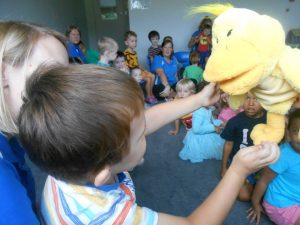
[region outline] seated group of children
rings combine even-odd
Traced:
[[[128,74],[134,78],[138,83],[144,86],[145,94],[145,101],[150,104],[155,104],[159,101],[156,98],[153,93],[153,88],[155,84],[157,73],[152,67],[154,60],[155,56],[162,54],[162,48],[159,44],[160,35],[157,31],[153,30],[148,33],[148,38],[151,43],[151,45],[148,50],[148,64],[150,72],[140,66],[139,62],[138,57],[136,50],[137,44],[137,34],[133,31],[129,31],[125,33],[124,38],[124,42],[127,47],[124,52],[119,51],[118,43],[114,40],[112,38],[106,37],[103,38],[98,41],[98,49],[100,53],[99,58],[97,65],[106,67],[108,66],[112,66]],[[185,67],[183,74],[183,78],[187,78],[192,80],[196,86],[202,81],[203,71],[199,64],[199,55],[196,51],[190,53],[190,66]],[[175,58],[175,63],[179,65],[176,67],[179,73],[181,66]],[[168,40],[173,41],[170,36],[164,37],[164,41]],[[182,76],[177,76],[177,82],[180,77]]]
[[[98,61],[97,65],[106,67],[113,66],[131,76],[140,84],[145,83],[145,92],[146,96],[145,101],[148,103],[153,104],[157,103],[157,99],[154,96],[152,91],[153,89],[155,79],[155,75],[149,72],[140,66],[138,59],[137,53],[135,50],[137,46],[137,34],[132,31],[127,31],[124,36],[124,42],[127,47],[124,52],[119,51],[118,44],[116,41],[111,38],[107,37],[102,38],[98,42],[98,49],[100,53],[99,61]]]

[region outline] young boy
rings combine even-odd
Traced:
[[[179,224],[221,224],[235,201],[238,192],[247,174],[272,162],[278,158],[279,151],[277,145],[268,143],[239,151],[223,179],[207,200],[188,217],[179,217],[155,212],[148,208],[138,206],[135,201],[134,186],[129,174],[124,172],[138,165],[146,152],[146,141],[145,136],[176,119],[199,108],[216,102],[220,95],[215,84],[208,85],[202,92],[183,99],[158,105],[144,112],[143,94],[135,81],[121,72],[112,68],[89,65],[79,66],[62,66],[48,70],[37,71],[27,82],[23,105],[19,118],[20,136],[23,144],[27,147],[30,158],[39,166],[51,175],[47,178],[41,203],[41,212],[46,224],[156,224],[160,225]]]
[[[118,48],[118,44],[117,43],[114,39],[108,37],[104,37],[98,41],[98,49],[100,53],[99,61],[98,61],[97,65],[107,67],[111,67],[110,62],[115,60],[117,55]]]
[[[260,123],[266,123],[266,113],[261,106],[254,95],[248,92],[243,106],[244,110],[228,121],[222,133],[221,132],[221,137],[226,140],[224,145],[223,152],[222,164],[221,169],[221,176],[223,177],[227,170],[227,164],[232,160],[234,155],[241,149],[253,145],[253,141],[250,137],[251,132],[254,126]],[[240,191],[238,196],[239,200],[244,201],[250,201],[254,185],[255,185],[255,174],[251,174],[247,179]]]
[[[199,56],[197,52],[194,51],[190,53],[189,60],[191,65],[187,66],[184,71],[183,74],[183,78],[190,79],[194,82],[195,86],[197,87],[199,83],[203,80],[203,71],[201,67],[199,65]]]
[[[140,67],[138,60],[137,51],[136,53],[135,49],[137,46],[137,35],[135,32],[131,31],[127,31],[124,36],[125,45],[127,46],[126,50],[124,52],[127,64],[130,70],[136,68],[140,68],[142,71],[142,80],[146,81],[145,87],[146,93],[146,97],[145,101],[148,103],[153,104],[157,103],[157,99],[154,97],[153,93],[153,89],[155,78],[155,76],[151,73],[147,71]]]
[[[130,72],[128,66],[127,67],[125,56],[123,52],[121,51],[117,51],[117,55],[115,60],[114,61],[113,65],[115,68],[120,70],[128,74],[129,76],[130,74]]]
[[[155,55],[157,55],[161,53],[161,46],[159,44],[160,35],[159,34],[156,30],[149,31],[148,38],[151,43],[151,45],[148,49],[148,57],[150,60],[150,64],[152,64],[153,60]]]
[[[135,68],[131,70],[131,75],[137,82],[137,83],[141,84],[139,83],[143,82],[142,79],[142,75],[141,77],[142,72],[141,69],[137,68]]]

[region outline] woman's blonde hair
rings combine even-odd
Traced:
[[[66,47],[65,37],[61,34],[51,29],[37,25],[32,24],[23,22],[11,21],[0,21],[0,71],[1,75],[0,84],[0,131],[9,134],[14,134],[18,133],[18,129],[10,112],[4,97],[4,93],[2,81],[4,68],[3,69],[3,64],[9,65],[13,67],[20,67],[24,66],[27,62],[33,51],[35,43],[40,39],[40,37],[48,35],[52,36],[62,43]]]
[[[195,85],[193,81],[189,79],[183,79],[179,81],[176,86],[176,92],[177,92],[184,89],[187,90],[188,90],[192,93],[194,93],[192,94],[196,93],[196,89]]]

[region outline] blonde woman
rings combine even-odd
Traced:
[[[65,46],[64,36],[50,29],[22,22],[4,21],[0,21],[0,69],[1,74],[0,85],[0,170],[0,224],[28,224],[33,225],[39,223],[35,213],[35,191],[33,178],[30,170],[26,164],[24,157],[25,152],[18,140],[18,129],[16,124],[19,111],[22,104],[22,93],[25,86],[25,81],[40,64],[50,64],[55,63],[68,64],[68,58]]]

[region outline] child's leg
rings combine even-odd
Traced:
[[[296,225],[300,225],[300,216],[296,222]]]
[[[240,190],[238,195],[238,199],[241,201],[250,201],[251,199],[252,194],[253,190],[253,185],[249,183],[245,182]]]
[[[147,78],[149,80],[149,84],[150,88],[149,96],[154,96],[153,93],[152,89],[153,89],[154,84],[155,80],[155,75],[145,70],[142,70],[142,76],[143,78]]]
[[[146,82],[145,86],[146,94],[146,98],[150,97],[152,92],[151,82],[149,78],[145,76],[143,76],[142,79],[143,80]]]

